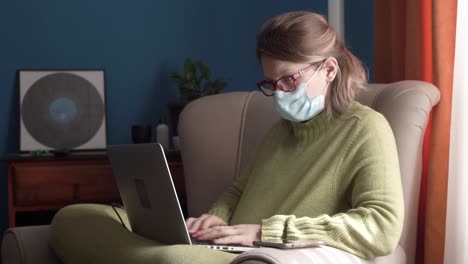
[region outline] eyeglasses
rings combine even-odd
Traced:
[[[297,86],[297,79],[305,74],[309,70],[313,67],[319,64],[323,63],[323,61],[319,61],[321,62],[314,63],[302,69],[296,73],[291,75],[285,76],[275,81],[262,80],[262,81],[257,83],[258,89],[266,96],[273,96],[276,90],[280,90],[286,92],[292,92],[296,90]]]

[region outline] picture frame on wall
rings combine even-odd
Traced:
[[[85,150],[104,150],[107,144],[106,129],[105,84],[105,71],[102,69],[92,70],[18,70],[19,88],[20,123],[20,152],[43,150],[58,150],[62,151]]]

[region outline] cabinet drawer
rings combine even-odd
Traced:
[[[13,170],[14,200],[14,204],[19,205],[44,205],[65,204],[85,202],[104,202],[119,201],[119,195],[115,180],[112,175],[112,170],[109,164],[92,164],[88,165],[69,165],[63,166],[59,165],[51,166],[16,166]]]

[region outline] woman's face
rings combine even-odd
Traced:
[[[301,70],[311,65],[307,63],[298,63],[280,60],[267,56],[262,56],[261,61],[263,72],[265,80],[275,81],[285,76],[292,75],[297,73]],[[323,68],[316,73],[316,71],[320,64],[316,65],[302,75],[297,78],[297,86],[301,83],[309,81],[307,85],[307,94],[309,98],[313,98],[318,96],[324,94],[327,85],[326,72]],[[310,78],[315,72],[315,75],[310,80]]]

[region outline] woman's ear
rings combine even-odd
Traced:
[[[324,62],[324,66],[323,68],[326,72],[326,81],[330,83],[334,80],[339,70],[339,68],[338,61],[333,57],[328,57]]]

